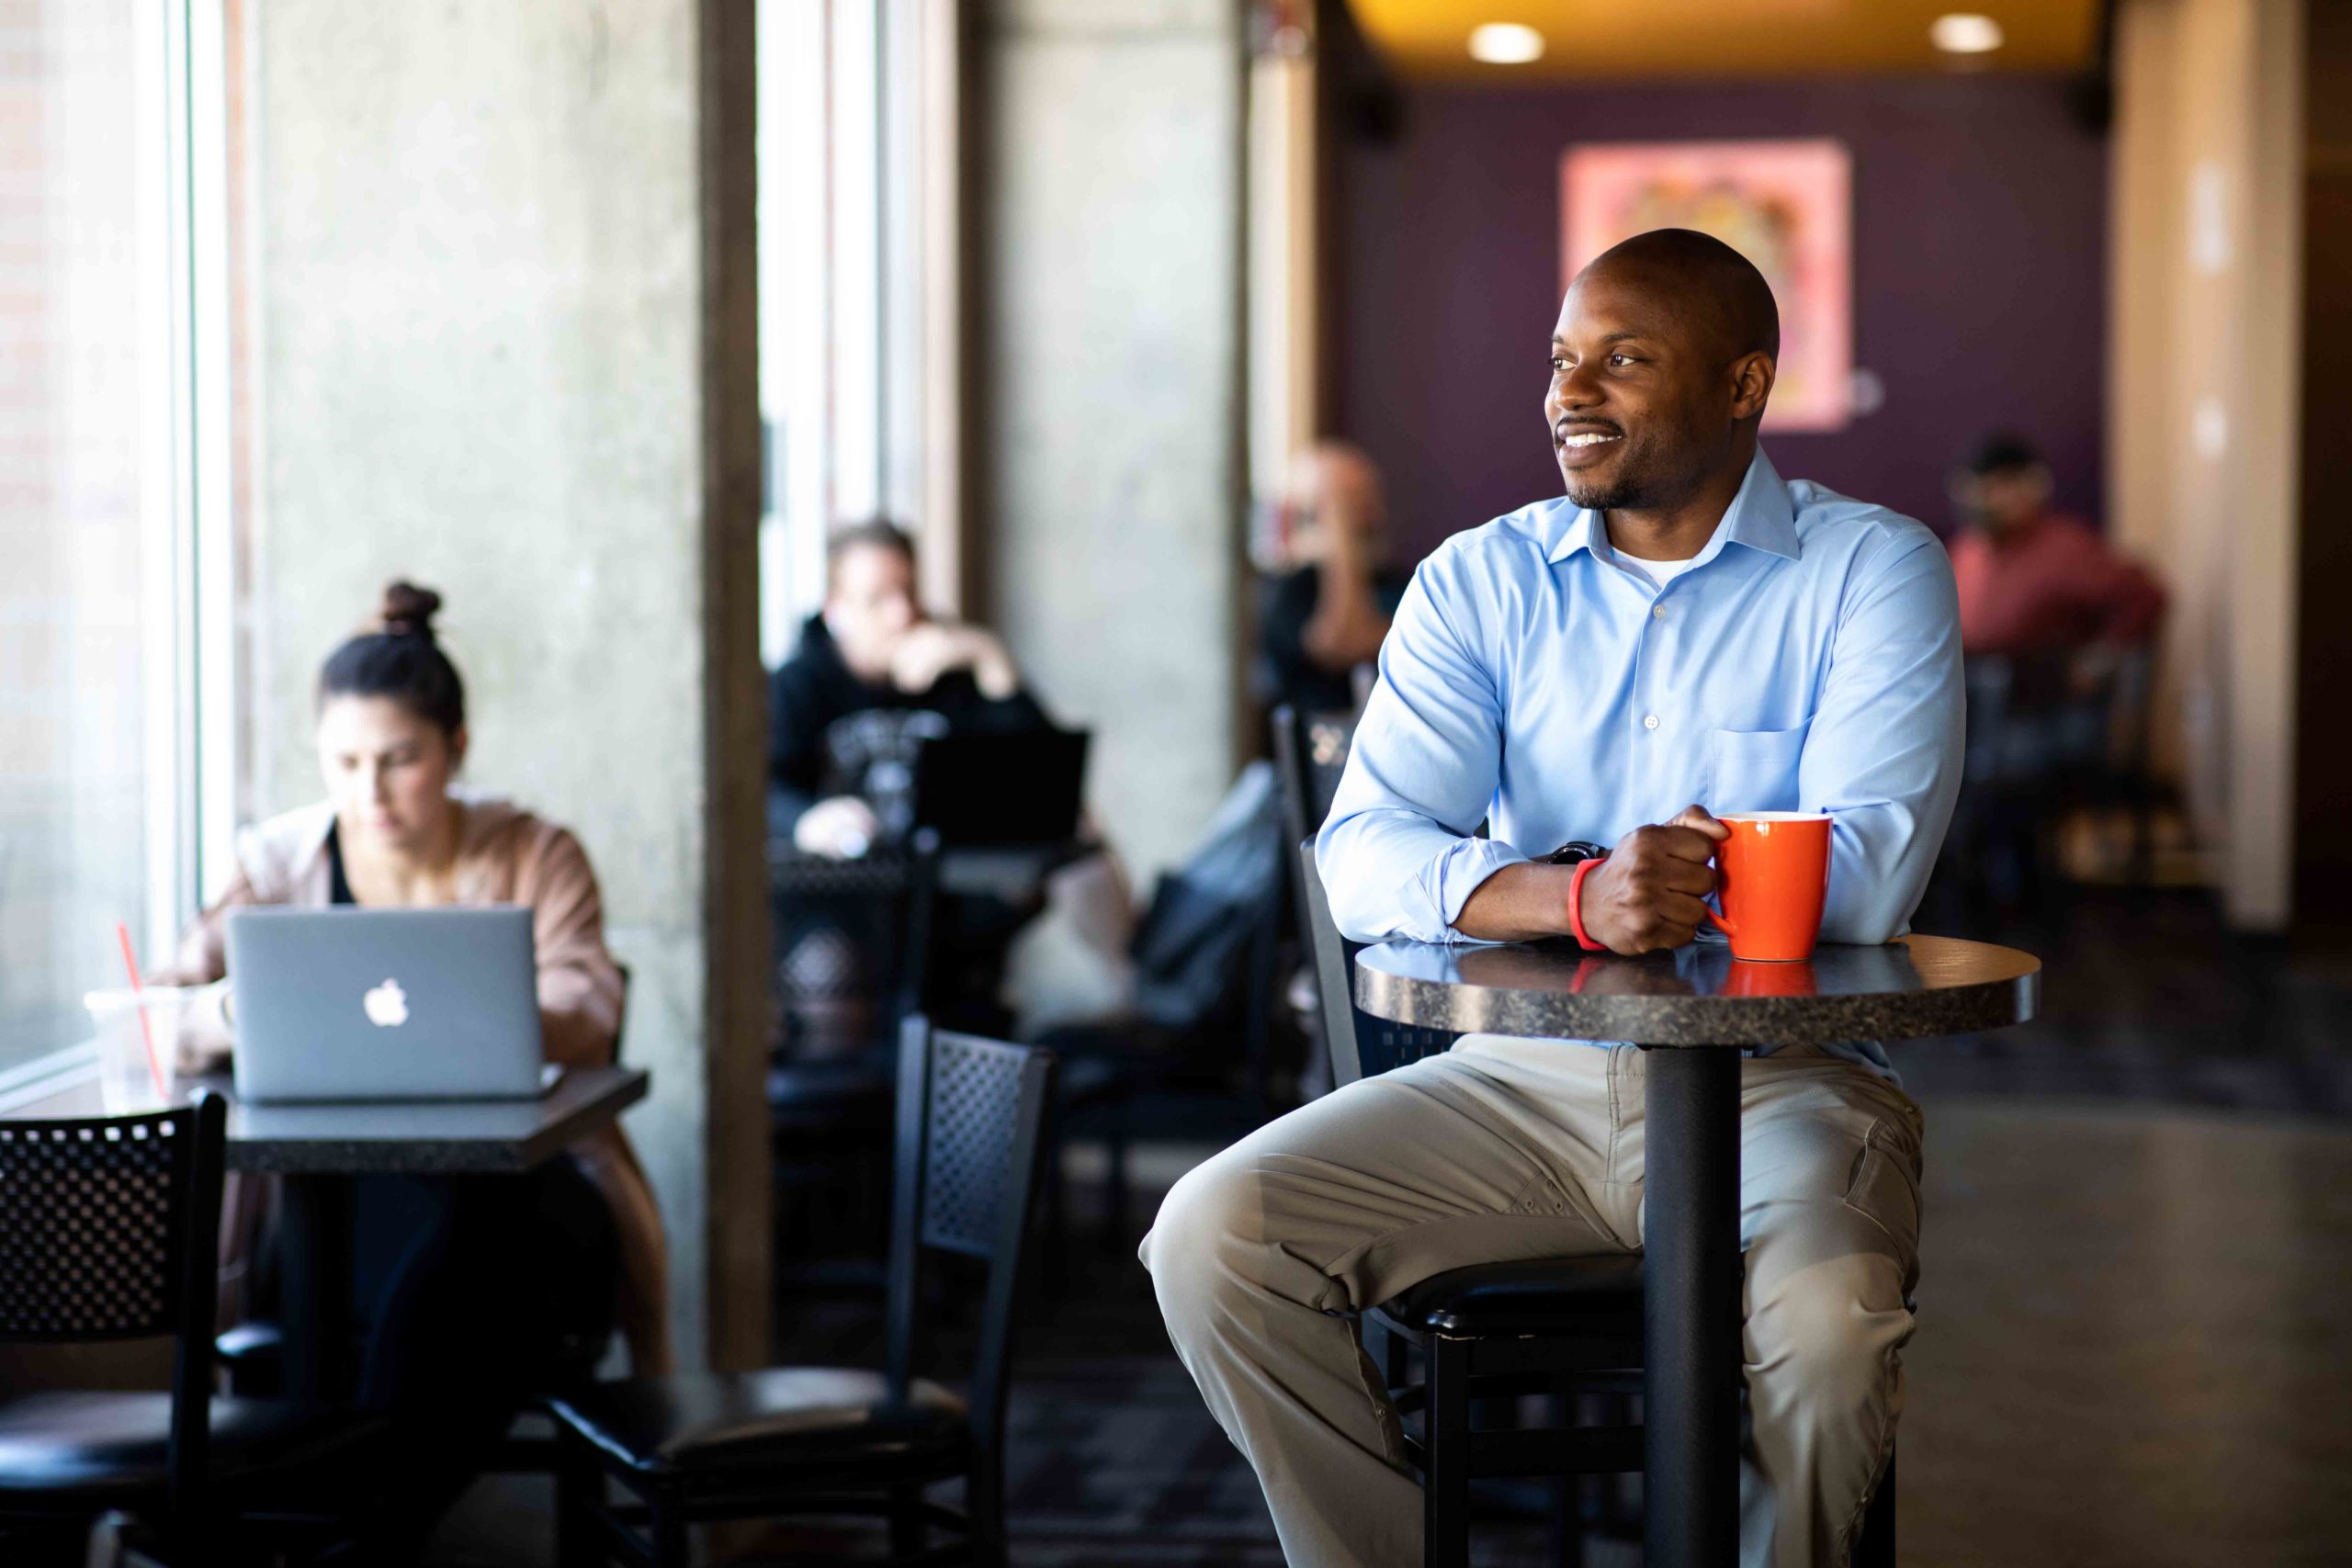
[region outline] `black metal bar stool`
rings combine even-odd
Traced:
[[[1419,1432],[1406,1425],[1408,1458],[1421,1471],[1424,1491],[1424,1562],[1433,1568],[1467,1568],[1473,1480],[1494,1477],[1622,1475],[1644,1471],[1645,1433],[1634,1416],[1645,1360],[1644,1258],[1638,1253],[1476,1265],[1432,1276],[1362,1313],[1361,1324],[1401,1419],[1419,1413]],[[1309,839],[1298,846],[1301,901],[1317,962],[1324,1028],[1338,1085],[1452,1047],[1453,1035],[1379,1020],[1354,1006],[1352,980],[1354,952],[1332,919]],[[1536,1429],[1482,1430],[1472,1424],[1474,1401],[1547,1394],[1556,1413],[1596,1404],[1603,1417],[1595,1423],[1562,1422]],[[1894,1561],[1894,1463],[1892,1452],[1851,1556],[1855,1568],[1890,1568]],[[1582,1518],[1569,1517],[1562,1540],[1566,1562],[1579,1561]],[[1408,1355],[1422,1361],[1421,1381],[1410,1380]]]

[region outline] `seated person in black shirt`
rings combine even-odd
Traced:
[[[913,748],[928,734],[1048,729],[1052,723],[1023,688],[1018,670],[1001,640],[984,628],[931,618],[917,599],[914,546],[903,530],[876,520],[838,530],[827,544],[827,593],[821,610],[805,624],[797,651],[770,677],[771,829],[808,853],[844,857],[860,854],[879,837],[909,827],[889,818],[910,808],[907,795]]]
[[[1385,506],[1378,471],[1360,448],[1328,440],[1300,453],[1293,465],[1274,544],[1275,571],[1261,587],[1261,637],[1266,700],[1308,712],[1352,710],[1356,705],[1351,672],[1374,660],[1409,579],[1385,562]]]

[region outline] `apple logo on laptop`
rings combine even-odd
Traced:
[[[363,998],[363,1009],[369,1021],[379,1027],[397,1027],[406,1023],[409,1014],[404,992],[395,979],[387,978],[381,985],[366,992]]]

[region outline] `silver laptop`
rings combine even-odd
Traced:
[[[530,1098],[542,1089],[541,1051],[531,911],[523,906],[419,909],[254,909],[232,911],[227,920],[227,962],[235,1014],[234,1085],[240,1099],[250,1102]]]

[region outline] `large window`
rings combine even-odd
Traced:
[[[762,530],[763,656],[773,664],[789,651],[799,620],[821,599],[823,537],[834,524],[885,514],[922,536],[924,591],[939,609],[959,608],[957,400],[956,53],[962,7],[957,0],[765,0],[759,11],[761,396],[768,446],[767,508]]]
[[[203,875],[199,779],[226,761],[204,756],[205,694],[227,679],[198,609],[225,596],[225,536],[200,548],[199,512],[226,481],[211,425],[196,418],[200,386],[226,380],[224,346],[198,327],[225,288],[217,214],[223,165],[219,92],[192,106],[190,83],[220,82],[223,36],[218,0],[190,8],[159,0],[0,0],[0,1072],[88,1035],[82,994],[122,980],[113,926],[123,920],[153,964],[164,958]]]

